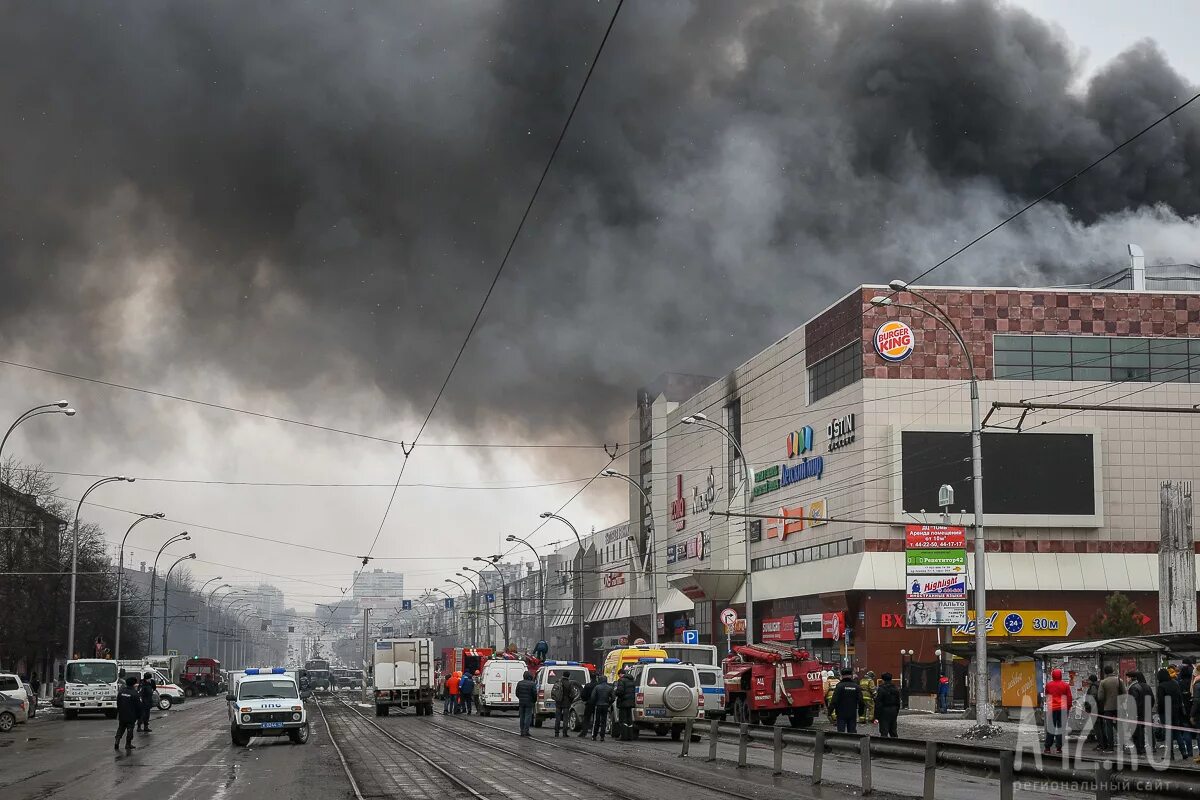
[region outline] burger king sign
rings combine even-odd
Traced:
[[[884,360],[890,362],[899,362],[905,360],[912,354],[914,347],[914,334],[911,328],[903,322],[896,320],[890,320],[879,326],[874,332],[874,350]]]

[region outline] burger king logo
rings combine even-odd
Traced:
[[[892,320],[884,323],[877,328],[874,334],[874,350],[883,359],[890,362],[899,362],[904,360],[912,354],[914,347],[914,335],[912,329],[905,323],[896,320]]]

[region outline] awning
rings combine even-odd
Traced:
[[[1063,656],[1077,654],[1100,653],[1120,653],[1157,652],[1167,650],[1166,646],[1147,637],[1126,637],[1122,638],[1057,643],[1041,647],[1036,651],[1036,655],[1043,656],[1052,655]]]
[[[658,612],[663,614],[694,610],[694,602],[675,588],[671,588],[663,600],[658,604]]]
[[[727,602],[745,581],[745,573],[737,570],[698,569],[685,574],[669,576],[667,580],[670,585],[695,602]]]
[[[575,615],[571,609],[556,612],[547,622],[547,627],[558,627],[573,626],[576,624]]]
[[[625,598],[610,598],[597,601],[586,618],[587,623],[601,622],[625,618],[629,618],[629,600]]]

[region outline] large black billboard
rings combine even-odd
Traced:
[[[1093,435],[1084,433],[984,433],[982,438],[984,511],[988,514],[1056,515],[1096,515]],[[938,492],[942,484],[954,486],[955,496],[950,512],[975,511],[971,483],[971,453],[969,432],[902,431],[902,508],[907,513],[939,513]]]

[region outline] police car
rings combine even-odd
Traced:
[[[589,668],[577,661],[547,661],[539,668],[535,678],[537,685],[537,696],[534,715],[534,725],[541,728],[545,721],[554,717],[557,704],[553,697],[554,686],[565,675],[569,675],[579,691],[592,680]],[[569,729],[580,730],[582,716],[578,714],[568,718]]]
[[[659,736],[669,735],[679,741],[688,720],[701,720],[705,718],[707,705],[706,695],[702,692],[700,675],[695,665],[682,663],[678,658],[641,657],[637,663],[627,668],[628,674],[633,678],[636,692],[632,718],[635,737],[639,729],[654,731]],[[619,734],[615,701],[612,713],[612,734],[615,739]]]
[[[726,693],[723,670],[719,666],[697,665],[696,667],[700,682],[700,690],[704,698],[703,709],[703,718],[724,720],[726,716]]]
[[[309,724],[296,673],[277,666],[271,669],[248,669],[230,674],[233,681],[227,697],[227,704],[232,744],[245,747],[254,736],[288,736],[293,744],[305,744],[309,737]]]

